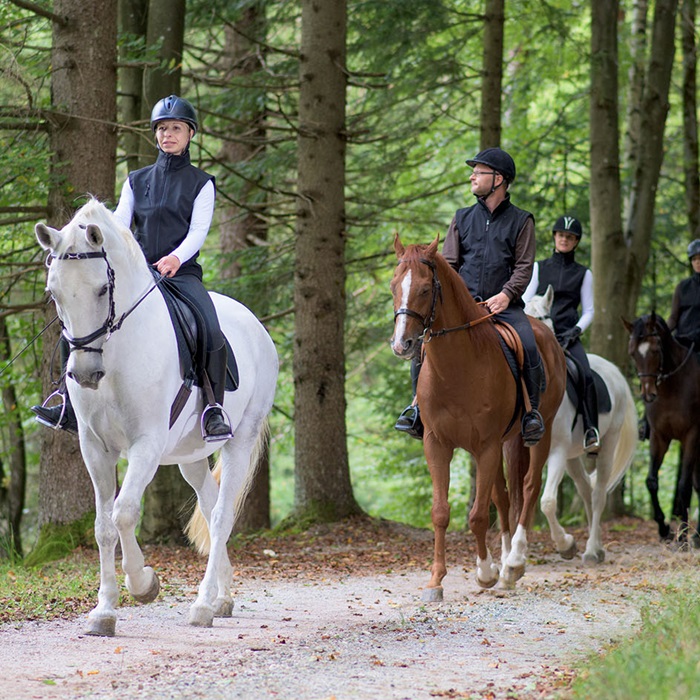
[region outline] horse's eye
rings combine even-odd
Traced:
[[[98,295],[100,297],[104,296],[108,291],[109,289],[109,285],[107,284],[105,284],[101,289]]]

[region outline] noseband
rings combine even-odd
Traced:
[[[109,308],[107,318],[100,328],[89,334],[81,337],[71,337],[67,332],[60,318],[62,334],[68,343],[70,352],[77,350],[102,354],[102,348],[89,347],[91,343],[105,335],[108,341],[112,333],[120,329],[124,321],[160,282],[163,278],[158,279],[134,304],[115,321],[116,312],[114,299],[115,279],[115,273],[107,257],[106,251],[102,248],[99,252],[67,253],[60,255],[49,255],[47,266],[51,264],[53,260],[65,260],[78,261],[92,259],[104,259],[107,270],[107,277]]]

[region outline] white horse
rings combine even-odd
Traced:
[[[224,442],[204,442],[199,423],[204,399],[196,386],[174,425],[169,429],[170,408],[182,384],[176,338],[167,307],[134,236],[98,200],[90,200],[61,231],[39,223],[34,229],[39,243],[49,254],[47,288],[53,298],[71,351],[67,367],[67,388],[77,416],[81,451],[94,487],[96,502],[95,536],[99,547],[101,570],[98,604],[89,614],[87,634],[114,636],[119,594],[115,569],[115,547],[119,538],[127,590],[140,602],[154,601],[161,587],[154,570],[146,565],[135,535],[144,491],[160,465],[178,463],[182,474],[196,492],[199,507],[210,528],[210,544],[207,568],[189,616],[190,625],[211,627],[214,616],[231,616],[233,605],[231,594],[232,569],[226,547],[236,516],[236,509],[252,478],[257,457],[267,434],[267,418],[273,404],[278,368],[277,353],[269,334],[248,308],[229,298],[212,293],[222,328],[234,351],[241,379],[237,390],[225,393],[225,405],[235,436]],[[220,485],[209,470],[207,457],[221,447]],[[117,497],[115,467],[121,455],[128,460],[128,468]]]
[[[557,496],[559,486],[566,471],[571,476],[583,501],[589,526],[589,536],[583,558],[584,564],[596,564],[604,561],[605,553],[602,542],[601,519],[606,503],[607,494],[617,485],[632,462],[637,444],[637,417],[635,404],[627,381],[618,368],[606,359],[594,354],[588,354],[591,369],[599,375],[607,387],[611,402],[611,410],[599,414],[600,449],[597,459],[586,456],[583,447],[583,422],[580,415],[572,432],[576,408],[566,392],[552,425],[552,439],[547,464],[546,481],[540,504],[549,524],[551,535],[560,554],[565,559],[572,559],[578,550],[574,538],[564,530],[557,518]],[[553,299],[551,285],[544,296],[535,296],[525,306],[526,313],[545,322],[551,327],[550,311]]]

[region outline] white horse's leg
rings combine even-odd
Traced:
[[[152,602],[158,595],[160,588],[159,580],[152,568],[144,566],[144,557],[134,533],[140,519],[142,498],[146,487],[152,480],[158,467],[158,460],[163,448],[154,445],[149,441],[143,441],[134,445],[127,451],[128,469],[118,496],[115,501],[113,519],[119,534],[122,550],[122,568],[125,574],[125,583],[129,592],[138,602],[145,603]]]
[[[615,445],[608,441],[603,443],[597,461],[597,465],[593,487],[590,497],[589,536],[583,558],[584,565],[594,565],[602,563],[605,559],[605,552],[602,541],[601,519],[607,502],[607,493],[614,454]]]
[[[115,550],[118,539],[118,533],[112,520],[112,511],[116,489],[115,467],[118,455],[105,454],[103,447],[94,448],[85,437],[81,444],[81,450],[90,475],[95,493],[96,511],[94,531],[99,550],[100,566],[100,584],[98,592],[98,605],[89,613],[86,634],[98,636],[114,636],[116,628],[116,608],[119,598],[118,585],[116,575]]]
[[[194,626],[211,627],[215,616],[229,614],[233,604],[230,592],[232,569],[228,556],[227,543],[235,521],[235,508],[239,494],[249,475],[251,457],[263,418],[254,420],[246,416],[242,424],[237,426],[234,438],[225,443],[221,450],[222,468],[218,497],[212,510],[209,523],[211,542],[209,556],[204,577],[199,587],[197,599],[190,608],[189,623]]]
[[[575,556],[577,548],[574,537],[566,532],[559,522],[557,516],[557,510],[558,490],[566,470],[566,464],[565,457],[559,453],[555,454],[550,452],[547,468],[546,481],[540,503],[540,508],[549,522],[550,534],[560,555],[563,559],[570,560]]]
[[[502,575],[504,587],[512,588],[525,570],[528,543],[526,529],[523,525],[519,524],[512,539],[511,551],[506,560]]]
[[[180,465],[180,469],[183,476],[196,492],[199,508],[211,534],[211,517],[220,492],[219,485],[210,470],[208,460],[204,459],[196,463]],[[230,583],[232,576],[232,568],[226,555],[225,560],[217,563],[218,579],[217,597],[213,605],[215,617],[231,617],[234,603],[230,593]]]

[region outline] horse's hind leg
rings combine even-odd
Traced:
[[[210,552],[211,546],[210,529],[211,515],[219,494],[219,483],[221,471],[221,460],[218,461],[213,472],[209,468],[209,461],[205,459],[194,463],[179,465],[182,475],[195,491],[197,496],[199,511],[198,515],[192,517],[188,526],[187,533],[191,540],[197,547],[199,552],[205,554]],[[230,582],[233,574],[227,556],[225,561],[219,563],[217,567],[219,572],[217,597],[214,603],[214,617],[231,617],[233,609],[233,600],[230,594]]]
[[[255,446],[262,428],[262,421],[245,420],[237,426],[234,438],[225,443],[221,451],[222,469],[218,496],[212,509],[209,523],[211,541],[208,561],[204,577],[199,587],[197,599],[190,608],[189,623],[194,626],[211,627],[215,616],[230,614],[233,604],[230,592],[232,573],[232,568],[228,557],[227,544],[236,516],[235,508],[238,504],[238,499],[254,472]]]

